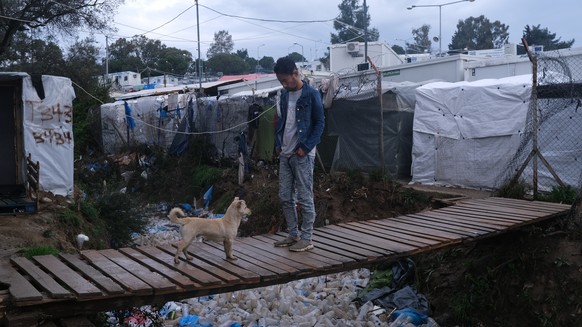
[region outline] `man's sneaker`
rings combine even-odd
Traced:
[[[298,252],[301,252],[313,249],[314,247],[311,241],[310,240],[306,240],[302,239],[298,241],[288,249],[291,251]]]
[[[277,240],[274,244],[275,247],[286,247],[291,246],[295,244],[300,240],[298,239],[300,238],[296,237],[287,236],[285,239],[278,241]]]

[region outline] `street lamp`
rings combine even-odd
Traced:
[[[412,5],[406,9],[411,10],[418,7],[438,7],[439,9],[439,57],[442,53],[442,7],[445,6],[457,3],[464,2],[473,2],[476,0],[457,0],[459,1],[455,1],[442,4],[432,5]]]
[[[260,64],[260,60],[259,51],[260,47],[265,46],[265,44],[260,44],[262,45],[257,46],[257,59],[256,72],[258,75]]]
[[[304,49],[302,45],[296,42],[295,41],[294,45],[297,45],[301,47],[302,62],[303,61],[305,60],[303,49]]]

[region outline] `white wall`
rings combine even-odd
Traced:
[[[120,86],[133,86],[142,84],[141,81],[141,74],[136,72],[127,71],[125,72],[112,73],[108,74],[108,79],[113,82],[117,81]]]
[[[347,44],[335,44],[330,47],[330,71],[340,74],[356,72],[358,64],[366,63],[364,56],[366,51],[364,42],[348,42],[357,44],[358,51],[348,53]],[[367,49],[367,54],[377,68],[393,66],[401,64],[403,61],[396,53],[383,42],[368,42]]]
[[[402,82],[408,81],[413,82],[421,82],[433,79],[438,79],[449,82],[455,82],[464,80],[464,64],[469,61],[478,60],[477,58],[464,55],[456,55],[440,58],[436,58],[429,61],[423,61],[403,64],[387,68],[382,70],[383,74],[383,81]]]

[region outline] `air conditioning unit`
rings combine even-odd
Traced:
[[[359,52],[359,43],[357,42],[350,42],[346,43],[346,51],[350,53],[355,53]]]

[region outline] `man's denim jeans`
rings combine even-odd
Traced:
[[[294,155],[290,157],[280,157],[279,172],[279,196],[281,201],[283,212],[286,222],[289,236],[294,237],[300,236],[302,239],[311,240],[316,213],[314,204],[313,187],[314,156],[307,155],[303,157]],[[302,217],[301,232],[299,234],[298,225],[298,218],[296,206],[296,201],[300,205]]]

